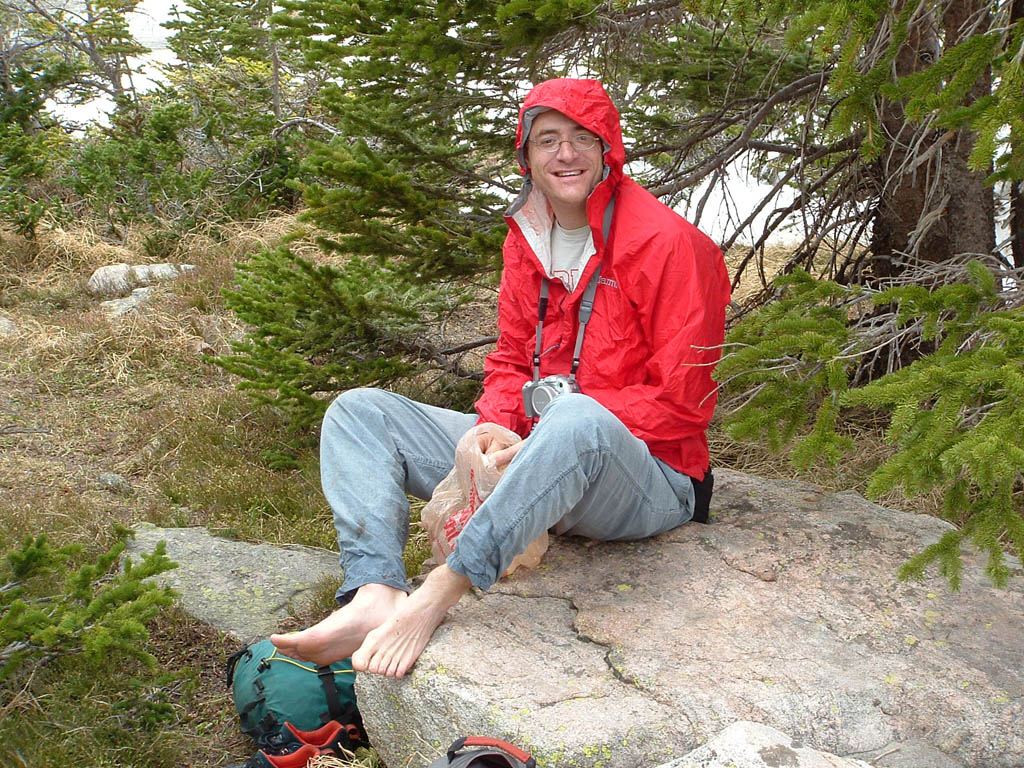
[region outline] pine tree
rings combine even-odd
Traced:
[[[816,414],[814,429],[798,437],[792,460],[806,467],[817,461],[837,462],[851,443],[835,431],[841,408],[868,407],[891,416],[886,436],[897,451],[877,468],[868,483],[868,494],[877,497],[897,487],[909,498],[937,490],[944,496],[943,514],[958,527],[916,555],[901,570],[902,577],[919,577],[934,562],[956,590],[960,584],[962,545],[969,540],[988,555],[988,572],[995,584],[1004,584],[1011,574],[1007,550],[1024,559],[1024,323],[1024,303],[1015,284],[1003,284],[990,267],[974,260],[939,284],[929,288],[911,282],[876,291],[818,281],[801,271],[776,281],[783,297],[744,319],[727,335],[726,355],[715,374],[733,401],[725,401],[726,426],[737,439],[767,438],[776,448],[795,438],[808,418]],[[915,361],[864,385],[850,387],[878,368],[879,357],[900,360],[900,347],[909,343],[924,348]],[[850,314],[858,314],[872,321],[851,326]]]
[[[131,222],[144,221],[175,224],[182,230],[193,226],[200,217],[211,217],[218,212],[204,195],[209,186],[211,171],[188,164],[188,138],[185,130],[188,107],[181,102],[165,104],[145,100],[111,114],[111,126],[93,126],[75,146],[65,165],[63,182],[82,201],[103,218],[115,234]]]
[[[992,458],[967,435],[1003,431],[994,380],[1010,392],[1016,304],[999,283],[994,300],[965,258],[981,255],[991,275],[1013,275],[995,245],[992,183],[1022,178],[1021,70],[1024,24],[1016,4],[975,0],[927,0],[922,3],[830,2],[604,3],[587,0],[445,2],[288,0],[277,20],[287,37],[333,82],[322,93],[330,129],[304,163],[314,181],[303,187],[308,220],[330,233],[320,241],[325,252],[387,269],[386,279],[425,283],[494,280],[503,228],[501,213],[519,187],[518,169],[511,153],[517,106],[528,85],[552,76],[589,76],[603,80],[623,113],[629,172],[672,206],[690,201],[694,220],[714,214],[732,219],[723,247],[752,237],[734,277],[756,266],[767,290],[742,312],[720,371],[740,408],[733,424],[741,435],[763,435],[778,446],[810,429],[794,454],[799,462],[838,458],[849,443],[836,432],[844,409],[857,403],[893,413],[892,438],[905,456],[939,448],[939,435],[964,434],[923,477],[908,476],[908,493],[934,486],[952,494],[949,513],[966,525],[941,550],[947,574],[955,579],[953,547],[968,536],[988,549],[997,582],[1005,575],[992,542],[1019,548],[1020,465],[1012,451],[993,477],[982,476],[974,455]],[[945,341],[960,334],[961,305],[976,307],[983,318],[967,335],[980,351],[970,365],[997,365],[1002,373],[979,373],[972,407],[968,394],[926,390],[914,370],[953,384],[934,372],[959,363]],[[746,220],[706,209],[712,186],[728,190],[739,166],[774,186]],[[797,218],[804,228],[776,294],[761,260],[766,241]],[[249,380],[262,387],[274,368],[278,393],[289,371],[275,362]],[[875,492],[893,477],[896,458],[871,486]],[[940,555],[937,549],[914,561],[909,574]],[[750,225],[757,213],[767,213],[767,224],[753,234]],[[932,308],[915,315],[911,299]],[[786,189],[796,192],[790,202],[778,202]],[[959,401],[959,427],[950,423]]]
[[[313,264],[284,247],[259,253],[238,266],[237,286],[225,293],[227,304],[239,317],[257,329],[246,340],[233,343],[233,353],[217,359],[216,363],[245,379],[240,386],[262,402],[277,406],[290,417],[292,428],[303,432],[318,423],[330,401],[323,396],[356,386],[387,386],[423,370],[425,363],[443,367],[447,364],[425,337],[426,320],[437,316],[448,306],[441,292],[415,284],[389,266],[369,259],[350,258],[340,267]],[[469,405],[456,399],[448,405]]]
[[[163,542],[137,565],[126,559],[123,570],[118,567],[128,531],[121,531],[119,541],[93,561],[86,557],[81,546],[74,545],[53,549],[44,534],[26,538],[20,547],[9,552],[0,567],[0,654],[0,681],[6,680],[23,668],[36,666],[59,656],[79,653],[91,658],[108,658],[120,654],[140,659],[151,665],[156,662],[143,647],[148,635],[145,624],[173,600],[172,592],[146,579],[176,566],[166,557]]]
[[[64,216],[65,187],[59,179],[73,150],[65,128],[51,110],[50,104],[70,105],[86,103],[102,95],[110,98],[121,109],[132,109],[136,98],[128,58],[148,52],[131,37],[127,17],[137,4],[137,0],[101,0],[82,5],[32,0],[0,0],[0,218],[20,234],[32,237],[43,218]]]
[[[164,68],[167,84],[155,98],[162,103],[187,103],[191,113],[187,126],[194,140],[189,153],[189,163],[208,170],[211,176],[210,193],[222,199],[229,215],[252,215],[268,209],[291,209],[299,197],[288,180],[300,177],[299,156],[305,153],[300,134],[285,129],[293,121],[314,121],[320,115],[317,100],[322,75],[304,69],[294,45],[279,40],[272,17],[273,6],[270,2],[245,3],[234,0],[190,0],[184,8],[174,8],[174,18],[164,25],[173,32],[167,43],[181,62]]]
[[[341,84],[324,95],[339,132],[332,149],[311,165],[326,185],[341,190],[313,213],[318,224],[341,234],[345,250],[382,255],[407,263],[425,278],[483,270],[493,266],[490,231],[517,184],[510,148],[517,104],[529,82],[570,73],[603,79],[624,114],[632,174],[672,205],[689,198],[696,217],[704,213],[703,183],[727,187],[738,164],[777,186],[759,207],[776,208],[748,254],[753,261],[770,235],[799,214],[808,233],[792,260],[850,283],[897,272],[916,259],[942,261],[960,253],[993,252],[994,212],[987,168],[1019,165],[1007,133],[1019,120],[1021,23],[1011,18],[1010,3],[999,3],[989,12],[976,0],[948,0],[914,4],[799,2],[627,6],[563,0],[537,5],[514,2],[446,3],[384,2],[329,3],[293,0],[278,20],[309,58]],[[738,220],[723,242],[728,248],[750,229]],[[792,203],[778,206],[775,193],[788,187],[800,191]]]
[[[6,43],[0,48],[0,71],[5,98],[11,94],[10,86],[27,73],[45,88],[46,96],[67,103],[83,103],[103,93],[119,104],[134,101],[136,95],[128,58],[147,53],[147,49],[134,40],[128,26],[128,16],[137,6],[139,0],[99,0],[83,4],[34,0],[0,0],[0,35]]]

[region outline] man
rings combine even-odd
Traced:
[[[517,154],[525,175],[523,191],[509,210],[499,302],[499,342],[486,361],[484,391],[473,416],[439,409],[379,390],[352,390],[341,395],[326,413],[320,449],[324,490],[334,512],[345,582],[338,594],[343,607],[309,630],[271,638],[284,653],[322,664],[350,656],[356,670],[401,677],[411,668],[448,610],[473,585],[486,590],[525,547],[545,530],[603,540],[637,539],[662,533],[692,519],[695,481],[703,480],[709,464],[705,431],[716,401],[711,372],[720,355],[729,283],[721,253],[709,239],[623,174],[624,151],[617,111],[598,81],[559,79],[538,84],[525,99],[517,132]],[[408,595],[401,555],[409,526],[406,492],[426,499],[452,468],[456,441],[478,422],[496,422],[524,436],[524,441],[495,453],[496,462],[509,464],[501,481],[460,533],[454,552]],[[550,375],[572,373],[580,391],[557,395],[534,420],[523,407],[523,384]],[[581,308],[589,288],[594,308],[580,345]],[[543,283],[549,295],[542,310]]]

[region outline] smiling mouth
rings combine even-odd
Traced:
[[[580,175],[584,174],[582,170],[576,170],[574,171],[569,171],[555,172],[554,176],[561,177],[571,177]]]

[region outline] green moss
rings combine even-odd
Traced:
[[[432,555],[432,551],[429,541],[429,536],[420,524],[422,508],[426,505],[423,501],[410,499],[410,533],[403,554],[403,561],[407,578],[411,578],[421,573],[423,564]]]
[[[295,543],[331,549],[336,547],[332,517],[320,487],[318,450],[314,443],[284,445],[281,441],[282,425],[267,409],[253,410],[251,401],[239,392],[212,396],[202,402],[190,403],[190,418],[182,420],[177,408],[155,408],[146,418],[144,428],[161,432],[161,451],[152,459],[157,487],[177,512],[178,522],[228,528],[240,534],[243,539],[282,543]],[[264,454],[288,448],[293,461],[286,467],[266,459]],[[166,526],[176,520],[160,519],[152,521]]]

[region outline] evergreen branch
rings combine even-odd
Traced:
[[[138,567],[126,560],[123,570],[117,570],[117,561],[124,548],[125,531],[110,550],[75,570],[69,567],[82,548],[50,549],[44,536],[26,538],[21,547],[8,553],[6,560],[20,587],[3,598],[5,610],[0,616],[0,641],[7,643],[0,652],[0,680],[5,679],[26,663],[38,666],[57,656],[80,653],[93,657],[112,650],[118,650],[151,662],[151,657],[137,645],[146,635],[144,624],[172,600],[170,590],[143,580],[176,566],[166,558],[164,543],[159,543],[153,553],[143,556]],[[37,600],[27,602],[16,595],[29,589],[42,593]],[[50,603],[45,611],[35,607],[40,601]],[[63,580],[50,577],[53,572],[62,573]]]
[[[620,19],[624,22],[631,23],[637,18],[642,17],[646,18],[655,15],[670,13],[672,19],[682,19],[682,11],[678,0],[656,0],[643,4],[638,4],[623,8],[621,4],[614,0],[604,4],[603,8],[608,14],[607,19],[616,21]]]
[[[334,127],[321,121],[306,117],[294,117],[286,120],[272,130],[270,134],[271,138],[277,139],[284,132],[298,125],[310,125],[334,136],[340,135],[341,131]]]
[[[739,284],[739,280],[753,256],[761,250],[775,231],[786,219],[789,215],[802,208],[812,197],[812,193],[819,188],[825,186],[831,178],[855,163],[855,156],[851,155],[845,158],[834,166],[820,179],[802,194],[795,198],[791,204],[783,208],[773,211],[774,221],[767,224],[756,242],[735,268],[733,283],[734,290]],[[755,219],[752,213],[740,227],[736,228],[723,246],[723,250],[728,250],[744,230]],[[772,197],[763,198],[758,208],[758,214]]]
[[[803,173],[807,166],[824,157],[828,152],[812,154],[784,174],[769,193],[763,197],[761,201],[738,227],[722,246],[724,251],[728,251],[742,232],[754,221],[768,203],[773,200],[797,173]],[[783,209],[776,220],[780,225],[788,215],[804,206],[813,196],[816,191],[828,184],[834,176],[844,171],[856,160],[852,155],[837,163],[798,196],[791,205]],[[758,242],[751,250],[751,254],[767,241],[774,229],[766,227]],[[739,278],[749,259],[749,255],[737,266],[734,281],[734,289],[738,282]],[[854,144],[852,139],[845,143]]]
[[[764,360],[769,363],[774,362],[786,363],[785,364],[772,366],[763,366],[756,368],[748,369],[744,369],[726,378],[719,382],[720,388],[724,388],[734,381],[743,378],[750,378],[754,377],[758,374],[776,372],[783,372],[790,373],[799,371],[804,364],[799,358],[795,357],[789,358],[782,358],[774,360]],[[731,408],[728,410],[736,410]]]
[[[768,382],[762,382],[747,390],[741,397],[730,399],[725,409],[734,412],[739,412],[746,408],[750,403],[754,401],[761,392],[768,386]],[[716,393],[723,390],[724,385],[720,384],[715,390]]]
[[[943,146],[956,136],[956,131],[948,131],[943,134],[935,141],[931,145],[926,151],[918,153],[909,153],[907,160],[907,167],[902,172],[905,176],[913,173],[921,166],[931,161],[932,159]]]
[[[498,340],[498,336],[490,336],[438,351],[437,355],[447,356],[463,352],[496,343]]]
[[[975,427],[990,413],[1006,403],[1006,399],[999,399],[964,411],[962,412],[958,426],[963,431],[967,431]]]
[[[876,327],[855,336],[854,340],[847,346],[843,353],[833,358],[833,361],[860,360],[881,350],[899,346],[899,342],[905,338],[919,334],[921,330],[921,323],[913,323],[899,330],[891,332],[884,327]],[[865,342],[874,338],[882,338],[880,342],[874,346],[864,347]],[[897,316],[893,315],[894,321]]]
[[[802,158],[810,154],[820,159],[834,153],[847,151],[855,146],[854,142],[849,138],[836,142],[831,146],[810,145],[806,146],[776,143],[760,140],[752,140],[747,143],[747,148],[751,150],[768,152]]]
[[[912,558],[901,570],[902,578],[917,577],[934,562],[955,590],[961,584],[960,548],[968,540],[988,555],[987,574],[998,585],[1010,577],[1003,550],[1024,541],[1022,469],[1024,462],[1024,392],[1024,318],[1019,290],[1007,289],[995,276],[1019,280],[1020,270],[996,272],[981,262],[960,260],[957,264],[925,265],[878,288],[856,291],[827,282],[815,283],[803,272],[779,278],[777,299],[730,330],[729,343],[746,343],[723,357],[715,379],[737,392],[722,400],[728,430],[740,440],[761,435],[777,448],[796,437],[796,430],[814,413],[813,430],[796,441],[790,456],[794,464],[837,460],[849,441],[835,432],[839,407],[866,406],[892,415],[886,437],[898,450],[873,473],[866,492],[872,497],[899,486],[908,497],[935,489],[942,491],[948,516],[962,522],[962,527]],[[934,348],[909,365],[891,365],[901,348],[930,341]],[[937,281],[924,288],[920,276],[958,275],[958,282]],[[885,375],[875,369],[877,359],[888,349],[891,369]],[[884,311],[850,313],[870,302]]]
[[[711,155],[682,177],[671,184],[655,187],[650,190],[657,198],[671,193],[697,184],[707,175],[728,165],[743,151],[747,148],[754,132],[778,104],[797,99],[824,87],[830,78],[830,73],[825,71],[810,74],[787,85],[760,102],[760,106],[744,119],[744,128],[740,135],[728,143],[722,150]],[[738,118],[732,122],[739,122]]]
[[[463,379],[475,381],[483,381],[483,371],[465,369],[459,360],[448,360],[446,354],[452,354],[437,349],[435,345],[425,340],[420,339],[415,341],[396,341],[394,348],[422,361],[436,365],[439,369]],[[477,343],[473,346],[482,346]]]
[[[52,434],[52,430],[45,428],[32,428],[22,427],[15,425],[6,425],[0,428],[0,435],[27,434]]]
[[[25,641],[10,642],[3,650],[0,650],[0,668],[4,665],[11,659],[32,647],[31,644]]]

